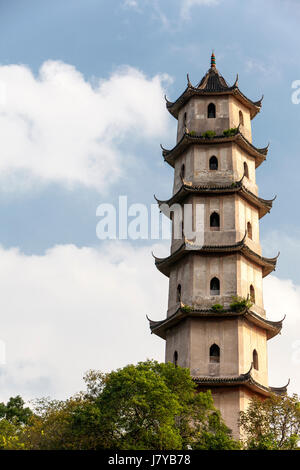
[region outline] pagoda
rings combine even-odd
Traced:
[[[196,206],[200,204],[204,208],[203,243],[199,245],[185,235],[183,225],[182,237],[175,237],[173,231],[170,255],[165,258],[155,258],[155,264],[159,271],[169,278],[169,293],[167,317],[160,321],[149,320],[151,332],[166,340],[165,360],[190,369],[199,391],[211,390],[215,404],[235,437],[240,437],[238,421],[239,412],[246,409],[251,397],[257,396],[263,399],[273,394],[286,394],[287,386],[275,388],[268,385],[267,341],[280,333],[283,321],[271,321],[266,318],[263,302],[263,278],[275,270],[277,257],[269,258],[262,256],[259,234],[259,220],[271,211],[273,200],[259,197],[256,182],[256,169],[267,159],[268,147],[258,148],[252,144],[251,120],[260,112],[262,100],[252,101],[239,90],[237,77],[233,85],[229,86],[217,69],[213,53],[210,68],[197,86],[192,85],[187,75],[187,88],[175,102],[166,101],[166,108],[178,122],[176,146],[169,150],[162,148],[163,159],[174,169],[173,195],[167,201],[157,200],[159,205],[192,205],[191,217],[194,217]]]

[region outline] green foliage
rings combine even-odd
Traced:
[[[216,132],[211,130],[209,130],[203,133],[203,137],[208,138],[212,138],[216,136]]]
[[[25,424],[28,423],[29,419],[32,415],[32,410],[28,407],[24,407],[25,403],[22,398],[18,394],[18,396],[9,398],[8,404],[0,403],[0,419],[5,418],[8,422],[13,423],[21,423]]]
[[[142,449],[163,450],[196,448],[207,449],[235,449],[239,445],[231,438],[229,429],[224,424],[219,413],[214,407],[211,392],[197,393],[195,383],[191,377],[188,369],[177,367],[171,363],[163,364],[153,361],[148,361],[130,365],[107,374],[91,370],[85,377],[86,390],[65,401],[42,399],[35,401],[34,412],[30,417],[27,424],[11,423],[3,417],[0,421],[0,448],[7,449],[56,450],[86,450],[90,449],[137,450]]]
[[[233,296],[232,298],[232,302],[230,305],[230,309],[235,312],[240,312],[246,309],[250,309],[253,304],[250,299],[238,296]]]
[[[181,310],[187,313],[191,313],[189,312],[193,311],[193,307],[188,305],[183,305],[182,307],[181,305]]]
[[[101,437],[102,427],[101,429],[100,411],[93,401],[86,398],[81,394],[78,395],[65,401],[61,401],[45,399],[40,399],[35,402],[35,413],[30,422],[22,431],[22,439],[26,449],[37,450],[85,450],[89,449],[93,450],[102,447],[102,442],[106,436]]]
[[[195,131],[190,131],[189,134],[191,136],[196,136],[197,134],[197,132]]]
[[[192,449],[199,450],[241,450],[241,443],[233,439],[231,435],[230,431],[223,422],[219,411],[216,411],[209,416],[208,429],[202,430],[197,441],[196,441]]]
[[[223,131],[223,135],[227,137],[229,137],[233,136],[237,134],[238,128],[230,128],[228,129]]]
[[[0,419],[0,450],[25,450],[25,444],[21,441],[19,437],[20,433],[20,422],[18,425],[11,422],[4,418]]]
[[[216,303],[218,304],[215,304],[210,308],[214,311],[222,311],[224,310],[224,306],[220,304]]]
[[[295,450],[300,448],[298,447],[300,436],[300,408],[299,397],[296,395],[282,397],[274,395],[264,401],[254,398],[251,401],[247,411],[241,412],[240,417],[241,428],[246,437],[245,445],[247,449],[268,450]]]

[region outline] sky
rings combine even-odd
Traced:
[[[149,333],[146,315],[159,320],[166,316],[168,280],[155,269],[151,252],[165,253],[168,243],[157,240],[99,240],[96,235],[97,207],[104,203],[118,204],[119,195],[128,195],[128,203],[152,204],[154,192],[161,200],[171,196],[173,172],[163,161],[159,145],[170,148],[175,145],[176,121],[165,109],[164,93],[172,102],[185,90],[187,72],[193,84],[197,84],[209,67],[210,53],[214,49],[218,69],[230,84],[239,76],[239,87],[250,99],[257,100],[264,94],[262,112],[252,121],[255,146],[262,147],[271,142],[267,160],[256,171],[261,196],[267,199],[277,195],[272,211],[261,220],[261,242],[265,256],[280,254],[277,271],[264,280],[264,300],[268,318],[277,320],[286,315],[282,334],[269,342],[269,364],[270,386],[282,386],[291,378],[290,392],[300,393],[300,287],[299,150],[300,106],[294,103],[292,84],[300,78],[299,22],[300,4],[295,0],[251,0],[101,0],[0,0],[0,336],[2,356],[0,367],[0,401],[20,393],[26,400],[42,396],[64,398],[83,388],[82,376],[89,369],[110,370],[148,358],[164,361],[164,341]]]

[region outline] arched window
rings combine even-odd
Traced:
[[[239,123],[242,127],[244,124],[244,119],[242,111],[239,111]]]
[[[258,362],[258,354],[256,350],[254,348],[253,353],[253,366],[255,370],[258,370],[259,369]]]
[[[187,113],[185,111],[183,118],[183,126],[185,129],[186,125],[187,117]]]
[[[185,166],[183,163],[181,166],[180,175],[182,179],[184,178],[185,174]]]
[[[248,166],[246,162],[244,162],[244,174],[246,178],[249,178],[249,175]]]
[[[182,238],[184,238],[184,217],[181,222],[181,233],[182,231],[181,235],[182,233]]]
[[[209,161],[209,169],[212,170],[218,170],[218,158],[217,160],[216,156],[212,156]]]
[[[252,226],[250,222],[248,220],[247,227],[247,231],[248,239],[249,237],[252,241]]]
[[[176,298],[177,302],[181,302],[181,284],[178,284],[177,289],[177,296]]]
[[[214,104],[212,103],[211,102],[208,106],[207,117],[210,118],[215,118],[216,116],[216,108]]]
[[[255,290],[253,286],[254,285],[250,285],[250,299],[252,303],[255,303]]]
[[[216,277],[215,277],[211,279],[210,284],[210,294],[213,295],[220,295],[220,282],[218,278]]]
[[[213,363],[219,363],[220,361],[220,349],[218,345],[217,344],[213,344],[210,348],[209,354],[210,356],[210,362]]]
[[[174,351],[173,360],[173,362],[174,364],[176,368],[178,364],[178,352],[176,351]]]
[[[215,229],[219,229],[220,225],[220,217],[218,213],[217,212],[213,212],[210,216],[210,227]]]

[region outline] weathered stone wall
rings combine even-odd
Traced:
[[[232,296],[237,294],[237,254],[229,254],[224,256],[216,255],[205,256],[195,255],[193,259],[193,289],[191,303],[199,308],[209,308],[214,304],[219,303],[227,307],[228,307],[232,300]],[[211,295],[210,288],[210,282],[213,277],[217,277],[220,281],[220,295]]]
[[[237,266],[237,292],[239,296],[246,297],[250,294],[250,286],[253,285],[255,292],[255,303],[252,307],[252,310],[262,316],[265,316],[265,312],[263,306],[263,295],[262,288],[263,290],[262,275],[262,268],[251,261],[247,260],[244,256],[238,255]]]
[[[193,276],[193,258],[191,254],[179,262],[175,264],[171,271],[169,283],[169,291],[168,316],[169,316],[176,311],[180,304],[177,300],[177,287],[179,283],[181,286],[181,299],[183,303],[189,304],[191,300],[192,296]]]
[[[258,371],[253,368],[252,373],[253,378],[259,383],[268,387],[268,373],[267,350],[267,338],[266,331],[254,325],[244,318],[240,318],[238,327],[239,331],[238,335],[239,337],[239,349],[238,353],[239,359],[239,373],[241,374],[247,372],[250,368],[253,358],[253,351],[256,350],[258,354]]]
[[[241,103],[233,96],[229,96],[229,115],[230,127],[236,127],[240,124],[240,128],[240,132],[252,143],[251,121],[249,108],[247,108]],[[240,123],[240,118],[239,113],[242,113],[243,124]]]
[[[166,344],[166,349],[165,362],[174,362],[174,352],[177,351],[178,355],[178,366],[190,368],[190,360],[191,356],[190,347],[191,342],[190,339],[191,330],[190,325],[190,319],[185,319],[178,325],[167,331]]]
[[[212,394],[214,401],[215,406],[219,409],[224,420],[227,425],[233,432],[233,437],[238,438],[240,437],[238,422],[239,413],[241,409],[240,402],[241,391],[239,387],[232,388],[226,387],[217,387],[212,390]]]
[[[191,342],[190,351],[191,355],[190,362],[190,368],[192,376],[233,376],[237,375],[239,370],[238,347],[238,336],[237,319],[226,318],[210,319],[209,318],[203,319],[193,318],[191,321]],[[214,344],[218,345],[220,349],[220,362],[216,363],[212,362],[209,355],[210,347]]]
[[[236,128],[240,123],[240,130],[247,139],[252,142],[251,126],[250,111],[233,96],[227,95],[229,96],[193,97],[180,109],[178,117],[177,142],[178,142],[184,134],[186,127],[190,133],[193,131],[199,134],[201,134],[209,130],[215,131],[217,135],[222,135],[224,130],[231,128]],[[216,118],[208,118],[207,110],[210,103],[214,104],[216,108]],[[184,125],[184,116],[186,112],[186,125]],[[240,118],[240,111],[242,114],[242,125]]]
[[[180,110],[178,118],[178,124],[177,141],[179,141],[184,133],[185,129],[184,124],[184,113],[186,113],[186,126],[189,132],[193,131],[199,134],[201,134],[206,131],[211,130],[215,131],[217,135],[221,135],[223,131],[231,127],[230,125],[229,110],[229,96],[217,97],[192,97],[184,107]],[[210,103],[213,103],[216,107],[216,118],[207,118],[207,108]]]

